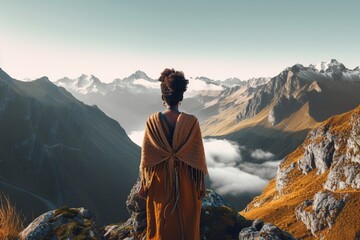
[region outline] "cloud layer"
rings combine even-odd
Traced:
[[[270,163],[266,162],[260,164],[252,163],[250,159],[247,161],[243,158],[241,152],[244,151],[250,151],[245,148],[246,147],[240,146],[235,142],[227,140],[211,139],[204,139],[204,145],[208,167],[211,186],[213,189],[221,194],[228,195],[237,195],[245,193],[260,193],[269,180],[275,176],[279,162]],[[272,153],[264,151],[260,149],[251,150],[250,156],[258,160],[268,160],[274,156]]]
[[[261,192],[269,180],[275,176],[280,161],[271,161],[269,160],[275,156],[272,153],[264,151],[260,149],[251,150],[239,145],[235,142],[222,139],[203,139],[206,158],[209,174],[210,188],[223,195],[231,195],[235,196],[243,194],[257,194]],[[141,146],[144,133],[144,131],[132,131],[129,136],[135,143]],[[247,151],[249,156],[256,160],[263,160],[263,163],[257,163],[251,159],[244,159],[242,152],[244,152]]]

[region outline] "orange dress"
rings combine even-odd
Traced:
[[[150,186],[147,191],[146,207],[147,221],[147,235],[146,239],[157,240],[200,240],[200,218],[202,201],[200,197],[195,178],[198,177],[189,166],[178,160],[175,164],[175,173],[179,177],[174,186],[169,186],[167,190],[165,182],[167,178],[166,165],[166,161],[155,166],[154,175]],[[167,138],[170,142],[171,131],[163,119],[161,123]],[[179,189],[176,195],[176,189]]]

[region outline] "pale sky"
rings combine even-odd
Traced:
[[[0,67],[13,77],[19,79],[47,76],[53,81],[65,76],[73,78],[85,74],[92,74],[107,82],[127,76],[137,70],[142,70],[155,79],[165,67],[172,67],[183,71],[187,77],[205,76],[210,78],[223,80],[230,77],[237,77],[243,80],[253,77],[271,77],[276,75],[286,67],[299,63],[305,65],[314,64],[334,58],[343,63],[350,69],[360,65],[360,1],[310,0],[297,1],[291,0],[253,0],[249,1],[233,0],[184,0],[180,1],[164,0],[106,0],[61,0],[0,0]]]

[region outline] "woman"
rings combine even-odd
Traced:
[[[171,69],[165,69],[161,74],[160,78],[162,97],[166,110],[149,116],[146,123],[145,134],[142,147],[142,152],[140,168],[142,179],[142,187],[141,194],[146,194],[147,234],[147,239],[166,240],[196,240],[200,239],[200,218],[202,197],[205,195],[204,175],[207,174],[207,169],[202,139],[198,119],[194,116],[183,112],[179,112],[178,108],[183,98],[183,94],[187,88],[188,81],[182,72]]]

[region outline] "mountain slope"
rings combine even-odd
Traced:
[[[127,218],[125,203],[127,195],[138,174],[138,168],[140,157],[140,149],[131,141],[118,123],[108,117],[96,107],[89,107],[76,99],[64,89],[56,86],[45,77],[31,82],[22,82],[13,79],[0,69],[0,188],[10,195],[27,216],[36,215],[53,207],[59,207],[63,205],[80,206],[85,206],[95,212],[100,222],[105,223]]]
[[[304,139],[308,131],[318,126],[320,122],[333,115],[342,113],[351,110],[360,103],[360,72],[356,69],[350,70],[333,59],[325,70],[318,71],[314,66],[306,67],[299,64],[285,70],[265,84],[255,87],[241,86],[224,91],[213,103],[211,107],[217,106],[219,113],[206,120],[202,125],[205,136],[216,136],[236,141],[241,144],[251,146],[256,145],[261,148],[275,153],[279,159],[295,149]],[[286,145],[286,141],[293,139],[291,145]],[[273,147],[269,146],[268,142],[274,142]],[[282,145],[282,139],[285,139],[285,145]],[[275,145],[277,137],[280,141]]]
[[[331,118],[322,123],[319,127],[311,131],[302,145],[286,157],[279,167],[276,178],[269,183],[261,194],[252,201],[242,213],[247,218],[252,219],[261,218],[266,221],[270,221],[288,231],[298,238],[307,239],[319,238],[328,239],[358,239],[360,235],[360,182],[360,106],[352,111]]]

